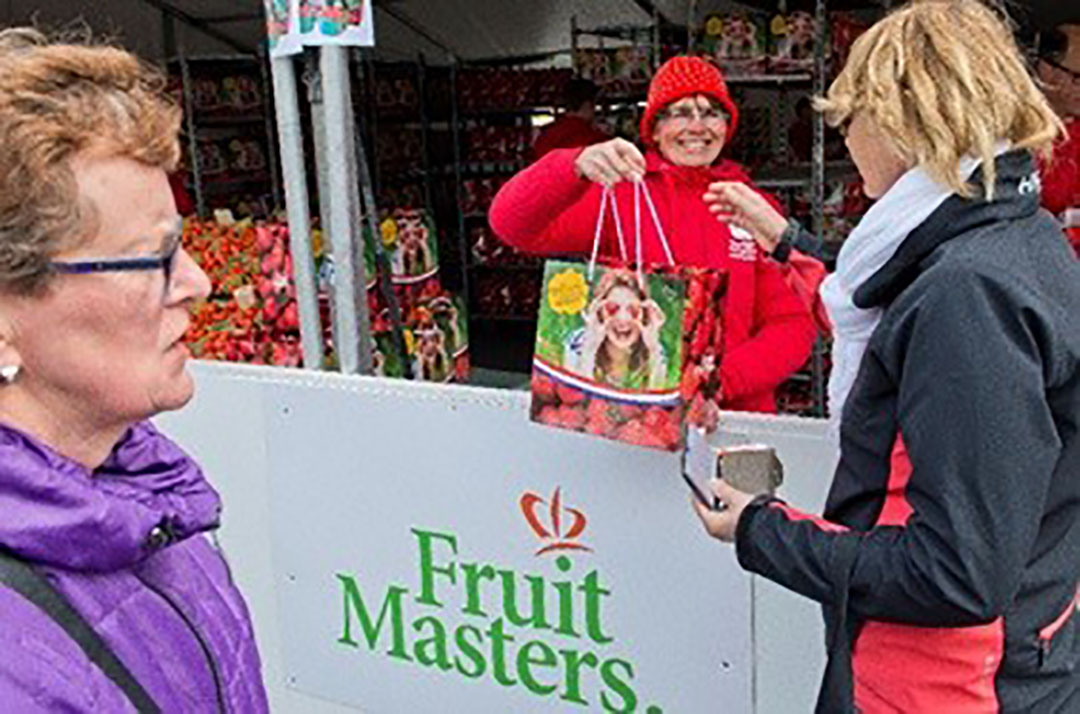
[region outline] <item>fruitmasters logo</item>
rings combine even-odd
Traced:
[[[662,714],[661,706],[642,706],[634,686],[634,664],[617,652],[615,635],[603,627],[603,605],[613,595],[595,568],[579,578],[569,575],[575,566],[566,552],[590,553],[591,549],[579,540],[588,523],[584,512],[564,505],[560,488],[548,500],[530,491],[521,496],[518,506],[531,530],[542,541],[536,557],[559,553],[554,559],[555,576],[523,572],[463,558],[455,534],[417,528],[410,529],[416,544],[418,580],[413,594],[405,584],[389,584],[375,610],[371,608],[357,575],[336,573],[345,605],[339,646],[380,652],[404,664],[431,668],[469,680],[490,679],[507,688],[521,687],[537,697],[554,698],[583,707],[600,706],[605,712]],[[459,623],[448,626],[442,617],[453,599],[460,608]]]

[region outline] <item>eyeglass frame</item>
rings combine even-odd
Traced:
[[[691,112],[685,112],[690,116],[673,116],[672,111],[675,107],[671,104],[660,112],[659,117],[660,121],[680,122],[687,127],[695,118],[705,124],[721,120],[726,125],[730,124],[731,116],[722,106],[716,105],[710,103],[709,109],[703,110],[699,107],[680,107],[680,109],[691,109]],[[718,114],[714,117],[708,117],[704,116],[704,111],[712,111]]]
[[[172,245],[157,255],[125,258],[108,258],[79,261],[50,261],[47,266],[56,273],[67,275],[80,275],[115,272],[129,272],[162,270],[164,275],[164,292],[168,293],[175,270],[175,264],[177,256],[182,247],[180,237],[171,239]]]
[[[1055,59],[1047,56],[1042,56],[1038,59],[1055,69],[1061,71],[1069,75],[1072,83],[1075,84],[1080,84],[1080,72],[1069,68],[1065,66]]]

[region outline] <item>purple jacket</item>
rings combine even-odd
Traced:
[[[249,614],[222,555],[203,533],[218,526],[221,501],[191,458],[147,422],[131,428],[104,464],[92,473],[24,434],[0,425],[0,546],[35,565],[93,627],[165,712],[267,712],[268,708]],[[9,712],[133,712],[124,694],[95,667],[62,629],[21,596],[0,585],[0,707]]]

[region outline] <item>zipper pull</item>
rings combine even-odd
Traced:
[[[1041,669],[1044,665],[1046,659],[1049,655],[1050,649],[1050,640],[1046,638],[1040,638],[1038,644],[1038,665]]]

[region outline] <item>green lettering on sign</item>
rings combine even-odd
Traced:
[[[435,567],[432,549],[432,541],[441,540],[448,544],[453,555],[457,555],[457,541],[454,535],[411,529],[418,541],[420,565],[421,583],[420,593],[415,600],[421,604],[436,607],[442,607],[442,603],[436,598],[434,580],[436,574],[445,575],[452,584],[456,584],[456,571],[452,561],[448,567]]]
[[[406,661],[411,661],[406,649],[402,608],[402,597],[408,592],[407,588],[392,585],[388,589],[380,610],[377,622],[373,624],[369,615],[359,588],[354,577],[339,573],[335,575],[342,584],[344,603],[344,618],[343,633],[337,642],[354,647],[360,647],[352,637],[350,612],[355,612],[358,618],[369,649],[374,650],[389,610],[393,633],[393,644],[388,652],[389,656]]]
[[[536,666],[549,668],[557,664],[556,653],[546,644],[540,641],[532,641],[527,643],[519,650],[517,658],[517,671],[522,683],[530,692],[542,696],[550,694],[558,688],[558,684],[544,685],[535,678],[532,667]]]

